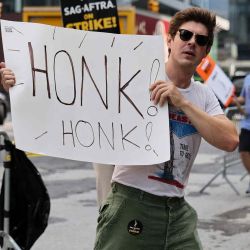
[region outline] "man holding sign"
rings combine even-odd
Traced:
[[[191,8],[176,13],[171,21],[167,41],[169,52],[169,57],[166,67],[166,80],[157,81],[150,86],[151,98],[155,105],[164,106],[169,103],[171,157],[168,162],[152,165],[131,166],[116,165],[112,180],[112,189],[105,203],[100,210],[98,222],[95,250],[105,250],[128,249],[135,250],[142,249],[146,250],[181,249],[187,249],[191,250],[202,249],[196,230],[197,218],[196,211],[184,200],[184,190],[187,184],[191,169],[199,148],[201,137],[217,148],[228,151],[232,151],[238,146],[238,137],[234,125],[225,117],[215,96],[208,87],[196,82],[192,78],[197,66],[209,52],[213,42],[213,34],[216,22],[215,16],[206,10],[198,8]],[[2,64],[1,74],[3,86],[7,89],[15,83],[13,72]],[[153,129],[148,122],[147,130],[149,138]]]
[[[201,137],[217,148],[228,151],[233,151],[238,144],[238,138],[236,130],[232,123],[225,117],[214,94],[205,86],[192,80],[196,67],[209,52],[213,42],[213,32],[216,24],[215,16],[205,10],[197,8],[192,8],[178,12],[171,21],[167,40],[169,51],[169,57],[166,67],[166,81],[158,81],[150,87],[152,102],[161,106],[169,104],[170,119],[171,160],[165,163],[151,166],[116,166],[112,179],[112,190],[100,212],[95,250],[128,249],[146,249],[150,250],[155,249],[159,250],[164,249],[202,249],[198,238],[196,229],[197,217],[195,212],[184,200],[184,189],[188,181],[188,177],[200,144]]]

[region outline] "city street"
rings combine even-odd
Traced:
[[[90,163],[72,161],[49,157],[40,157],[36,156],[31,158],[34,164],[39,170],[49,191],[51,199],[51,212],[48,226],[45,232],[35,243],[33,250],[43,250],[47,249],[52,250],[92,250],[94,241],[96,222],[98,214],[98,210],[96,201],[95,174]],[[244,193],[248,183],[248,177],[240,180],[245,171],[241,165],[234,168],[229,172],[229,178],[239,191],[241,195],[237,195],[220,175],[205,191],[203,195],[198,192],[213,175],[222,166],[218,159],[224,153],[203,142],[189,181],[186,198],[197,211],[199,218],[199,233],[205,250],[246,250],[250,249],[250,240],[249,236],[250,230],[250,198]],[[6,123],[3,129],[11,135],[10,124]],[[0,165],[0,175],[2,179],[3,167]]]

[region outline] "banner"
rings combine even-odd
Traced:
[[[31,23],[14,22],[1,20],[1,27],[6,65],[14,71],[16,76],[16,84],[10,91],[13,127],[15,140],[17,147],[23,150],[58,157],[93,162],[111,164],[140,165],[164,162],[170,159],[168,104],[161,108],[150,102],[149,84],[161,79],[165,79],[165,70],[163,50],[163,41],[161,36],[124,35],[84,31]]]
[[[117,9],[116,0],[107,0],[103,1],[93,0],[61,0],[61,7],[63,22],[63,26],[67,28],[71,28],[90,31],[99,31],[113,33],[120,33],[119,26],[119,22]]]
[[[234,95],[235,89],[235,88],[231,81],[223,71],[215,62],[210,56],[206,56],[198,66],[196,70],[197,72],[209,87],[210,86],[213,91],[217,97],[226,108],[232,101]]]

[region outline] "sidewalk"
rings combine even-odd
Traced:
[[[241,195],[237,196],[234,192],[221,176],[209,187],[205,191],[205,193],[201,195],[196,192],[213,176],[210,174],[191,174],[189,184],[187,190],[187,199],[196,210],[198,214],[199,221],[198,225],[200,238],[203,244],[204,250],[212,250],[216,249],[225,250],[246,250],[250,249],[250,196],[245,195],[245,190],[248,183],[248,176],[243,181],[239,181],[242,175],[230,175],[228,176],[239,191]]]
[[[201,174],[193,173],[191,175],[186,198],[197,211],[199,219],[198,227],[201,240],[203,244],[204,250],[246,250],[250,249],[250,198],[244,194],[247,180],[239,181],[240,175],[230,175],[229,177],[241,192],[241,196],[236,195],[221,177],[216,180],[213,185],[206,190],[205,194],[199,195],[197,192],[212,175],[210,174]],[[96,190],[93,189],[85,193],[81,193],[51,200],[51,211],[49,225],[44,233],[37,241],[32,249],[35,250],[43,250],[47,249],[52,250],[89,250],[93,249],[95,234],[96,221],[98,215],[96,201]],[[67,173],[67,179],[79,179],[79,176],[84,176],[82,182],[86,178],[92,178],[94,186],[94,171],[86,170],[78,171],[72,170]],[[55,180],[65,179],[65,173],[56,173],[54,177],[50,176],[49,178]],[[44,180],[48,181],[45,176]]]

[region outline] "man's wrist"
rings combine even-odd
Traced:
[[[185,101],[184,99],[180,106],[180,109],[184,110],[183,111],[189,107],[190,105],[190,104],[189,100],[185,99]]]

